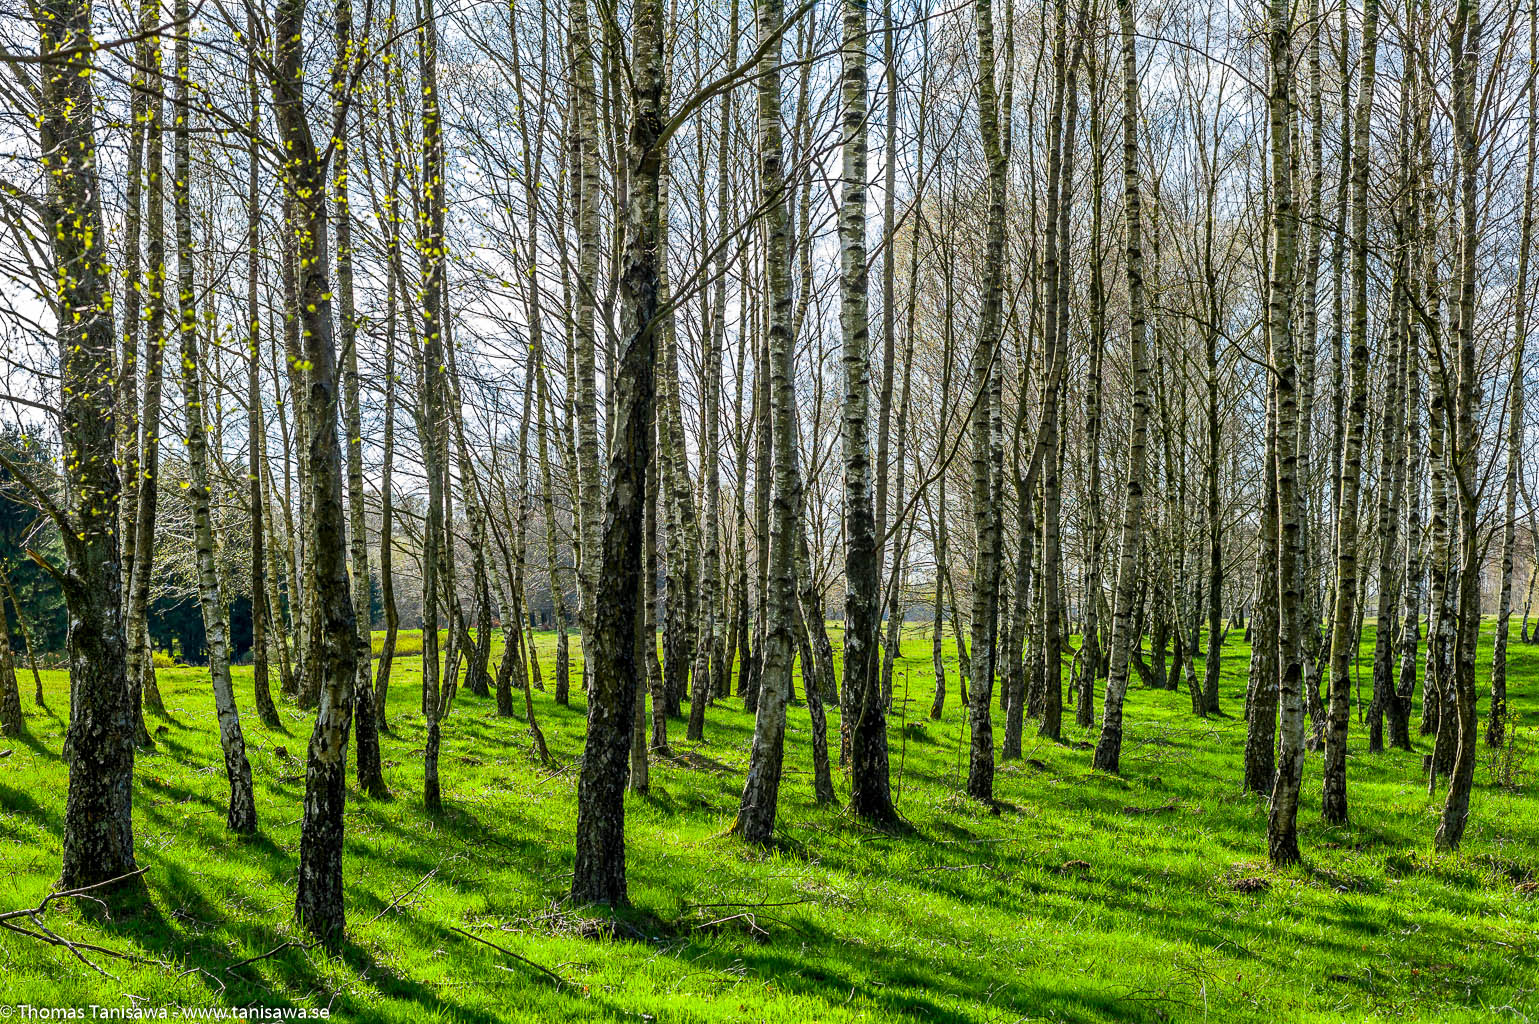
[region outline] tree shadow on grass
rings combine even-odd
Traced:
[[[22,732],[16,736],[6,737],[0,744],[15,743],[28,749],[41,758],[52,761],[62,761],[62,755],[54,750],[33,734],[32,730],[24,728]]]
[[[297,928],[242,921],[240,941],[244,948],[232,952],[225,911],[188,872],[167,864],[154,878],[154,892],[130,897],[103,927],[180,977],[191,977],[202,984],[211,1000],[227,1005],[304,1010],[325,1007],[342,1019],[370,1019],[381,996],[414,1005],[424,1017],[443,1017],[472,1024],[496,1024],[505,1017],[446,995],[442,987],[416,980],[380,962],[370,948],[349,935],[334,952],[315,944]],[[370,980],[375,991],[357,991],[348,974]],[[156,898],[176,908],[169,914],[163,912]],[[592,1001],[584,1001],[586,1016],[592,1016]],[[605,1016],[618,1020],[621,1014],[611,1009]],[[434,935],[431,942],[441,944],[446,936]]]

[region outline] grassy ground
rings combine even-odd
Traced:
[[[522,720],[496,718],[494,702],[461,693],[445,726],[443,815],[423,813],[417,665],[397,663],[384,754],[392,801],[349,795],[346,857],[349,941],[336,958],[296,945],[241,965],[302,936],[292,921],[307,716],[285,707],[286,734],[245,719],[262,834],[238,839],[223,830],[226,787],[205,671],[163,668],[159,678],[169,717],[149,722],[160,744],[136,765],[136,839],[149,897],[105,915],[89,904],[50,906],[46,921],[57,933],[162,961],[138,966],[95,956],[109,979],[59,949],[0,932],[0,1004],[324,1007],[343,1019],[394,1021],[600,1020],[713,1021],[1187,1021],[1528,1020],[1539,1014],[1539,798],[1518,764],[1518,787],[1497,785],[1499,767],[1483,748],[1464,852],[1436,858],[1430,844],[1440,802],[1427,798],[1417,753],[1368,756],[1356,721],[1349,767],[1352,826],[1328,829],[1319,822],[1319,755],[1310,756],[1300,817],[1306,865],[1276,874],[1264,865],[1265,803],[1238,791],[1244,726],[1236,717],[1194,720],[1184,693],[1132,690],[1121,778],[1089,771],[1088,733],[1069,725],[1064,746],[1027,739],[1027,760],[1001,767],[998,815],[958,796],[965,769],[954,660],[946,716],[936,724],[925,716],[933,691],[927,632],[906,637],[891,728],[893,779],[911,832],[881,835],[811,801],[807,710],[793,707],[776,849],[757,851],[721,834],[734,816],[753,725],[736,700],[711,708],[704,744],[686,744],[674,723],[675,760],[652,765],[652,795],[628,800],[630,911],[616,921],[566,904],[584,713],[579,685],[568,709],[535,695],[554,764],[535,764]],[[29,733],[0,764],[0,910],[36,905],[57,875],[66,774],[61,758],[67,677],[46,673],[49,711],[28,707]],[[1511,666],[1521,762],[1539,728],[1539,648],[1518,647]],[[1248,653],[1237,633],[1225,653],[1223,708],[1238,717]],[[238,690],[249,708],[250,671],[237,669]],[[520,957],[560,975],[557,984]]]

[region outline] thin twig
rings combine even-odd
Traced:
[[[560,987],[569,984],[566,979],[540,964],[506,948],[455,926],[448,926],[449,930],[494,949],[523,963],[538,970],[551,979]]]
[[[89,943],[72,941],[49,929],[42,919],[50,902],[59,899],[85,896],[98,903],[103,902],[95,897],[86,896],[90,892],[117,884],[145,873],[148,867],[91,885],[66,890],[50,892],[35,907],[0,913],[0,928],[52,945],[65,947],[71,954],[101,975],[115,981],[119,980],[86,957],[81,951],[84,950],[135,963],[155,964],[165,967],[172,966],[163,961],[123,952]],[[20,918],[27,918],[37,931],[11,922]]]
[[[684,904],[684,909],[702,909],[725,908],[756,908],[792,906],[815,902],[815,898],[808,897],[791,901],[751,903],[745,902],[732,902],[689,904]]]
[[[394,900],[366,923],[373,923],[400,904],[404,900],[419,889],[437,873],[439,867],[435,866],[413,886]]]
[[[268,952],[239,961],[224,968],[226,973],[250,964],[267,959],[291,947],[298,947],[302,949],[308,949],[310,944],[290,940],[284,942]]]
[[[62,891],[50,891],[36,907],[0,913],[0,922],[22,917],[29,917],[43,913],[50,902],[59,899],[75,897],[143,875],[149,867],[143,867],[133,872],[90,885]]]
[[[746,921],[751,931],[767,936],[769,932],[758,925],[754,914],[750,912],[745,912],[702,923],[694,927],[701,929],[741,919]]]

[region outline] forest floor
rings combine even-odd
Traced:
[[[538,692],[534,701],[554,762],[536,763],[522,718],[497,719],[494,701],[461,691],[444,727],[442,814],[423,812],[419,670],[415,657],[397,661],[383,746],[390,801],[349,793],[346,849],[347,943],[334,958],[306,946],[292,916],[309,715],[283,705],[284,732],[243,715],[262,830],[241,839],[224,830],[227,791],[206,669],[162,669],[158,677],[169,715],[148,719],[159,749],[137,759],[134,827],[148,895],[102,909],[82,899],[49,905],[44,922],[60,935],[150,958],[139,965],[88,953],[104,975],[59,948],[0,931],[0,1017],[30,1007],[273,1007],[368,1021],[933,1021],[1488,1021],[1539,1017],[1539,648],[1514,644],[1510,675],[1519,741],[1503,758],[1481,747],[1470,826],[1461,853],[1437,857],[1430,846],[1442,799],[1427,796],[1419,750],[1370,756],[1354,712],[1349,769],[1350,827],[1327,827],[1319,821],[1320,755],[1308,757],[1300,818],[1304,865],[1276,873],[1265,864],[1265,800],[1240,793],[1243,681],[1249,654],[1237,630],[1225,650],[1221,719],[1194,719],[1186,693],[1132,689],[1120,778],[1089,770],[1091,733],[1066,720],[1064,745],[1027,738],[1026,760],[1000,766],[997,814],[959,795],[966,772],[954,658],[943,720],[927,719],[934,687],[928,629],[908,631],[896,673],[890,764],[904,831],[879,833],[811,800],[808,711],[793,706],[775,849],[755,850],[724,834],[736,811],[754,723],[735,698],[710,708],[705,743],[684,743],[682,722],[669,723],[675,758],[652,763],[650,796],[627,798],[629,910],[616,917],[568,904],[577,775],[585,722],[580,682],[567,708]],[[33,707],[31,676],[19,671],[29,732],[0,761],[0,911],[36,906],[57,877],[67,772],[60,757],[68,699],[65,673],[43,673],[48,709]],[[251,669],[235,669],[243,710],[250,708]],[[1490,660],[1489,623],[1480,656],[1483,687]],[[540,660],[549,673],[554,637],[544,636]]]

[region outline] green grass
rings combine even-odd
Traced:
[[[566,903],[584,716],[580,684],[568,709],[537,693],[536,707],[556,764],[535,764],[522,720],[496,718],[494,702],[461,692],[444,727],[444,814],[421,810],[423,738],[416,659],[398,660],[383,751],[394,798],[384,803],[349,794],[346,857],[349,939],[337,957],[294,945],[243,967],[236,963],[304,938],[292,921],[307,715],[284,706],[285,734],[244,717],[262,824],[259,837],[240,839],[223,830],[226,788],[206,673],[194,668],[159,672],[169,717],[149,719],[160,745],[137,762],[135,826],[148,897],[105,913],[83,900],[51,906],[46,921],[57,933],[162,961],[137,965],[93,955],[107,979],[61,950],[8,933],[0,937],[1,1004],[329,1007],[337,1018],[388,1021],[614,1020],[701,1021],[1192,1021],[1523,1020],[1539,1015],[1539,803],[1532,789],[1499,788],[1483,748],[1465,850],[1449,857],[1430,851],[1440,803],[1426,795],[1420,752],[1369,756],[1354,716],[1349,789],[1353,825],[1330,829],[1319,822],[1320,756],[1309,756],[1300,821],[1306,865],[1276,874],[1265,865],[1265,802],[1239,793],[1245,648],[1235,631],[1222,676],[1225,719],[1195,720],[1184,692],[1131,691],[1121,778],[1090,771],[1089,734],[1069,724],[1064,746],[1027,739],[1026,760],[1000,767],[997,815],[959,795],[965,766],[953,660],[944,720],[925,717],[933,691],[928,632],[913,630],[905,639],[891,725],[892,775],[910,831],[884,835],[812,803],[807,709],[793,707],[775,849],[758,851],[722,834],[736,811],[753,723],[735,698],[709,710],[706,743],[684,744],[682,722],[669,725],[678,760],[652,764],[652,795],[627,801],[630,910],[616,918]],[[0,910],[36,905],[57,877],[66,770],[61,760],[67,677],[46,672],[49,711],[27,706],[29,733],[0,764]],[[1539,649],[1515,646],[1510,677],[1523,757],[1539,725]],[[522,961],[450,930],[466,929],[563,977],[559,987]],[[250,669],[235,670],[243,708],[250,708]],[[553,637],[543,637],[542,666],[553,667]]]

